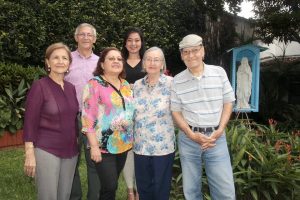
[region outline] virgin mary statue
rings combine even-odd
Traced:
[[[239,109],[248,109],[250,108],[249,101],[251,95],[252,79],[252,72],[250,66],[246,57],[243,57],[241,61],[241,65],[238,67],[237,76],[237,89],[236,93],[237,97],[237,103],[236,107]]]

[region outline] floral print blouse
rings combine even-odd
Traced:
[[[170,105],[170,96],[171,92],[170,90],[172,78],[168,76],[161,74],[158,82],[154,88],[148,86],[147,81],[147,76],[135,82],[133,89],[134,93],[135,104],[134,125],[134,145],[133,149],[136,154],[143,155],[149,155],[153,156],[166,155],[175,152],[175,141],[174,126],[171,114]]]
[[[121,78],[121,86],[119,91],[114,88],[106,81],[102,77],[96,76],[88,82],[83,91],[82,125],[82,132],[89,134],[95,134],[101,147],[101,151],[104,153],[109,153],[116,154],[124,152],[132,148],[133,136],[133,118],[134,108],[132,92],[129,83],[125,80]]]

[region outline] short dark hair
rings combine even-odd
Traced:
[[[105,75],[104,74],[104,70],[101,66],[101,63],[104,63],[105,59],[109,52],[115,50],[113,51],[117,51],[120,52],[120,53],[122,57],[123,58],[121,51],[118,49],[114,47],[109,47],[105,48],[100,54],[100,57],[97,63],[97,66],[93,74],[95,76]],[[123,80],[126,76],[125,69],[125,64],[123,59],[123,66],[122,72],[119,74],[119,78],[123,78]]]
[[[142,60],[145,50],[145,41],[143,33],[139,28],[135,27],[129,27],[126,32],[123,39],[122,52],[122,54],[125,60],[127,60],[129,55],[129,53],[126,47],[126,43],[128,38],[131,33],[138,33],[141,39],[141,48],[139,52],[140,57]]]

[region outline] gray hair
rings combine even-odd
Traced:
[[[79,25],[78,25],[75,31],[74,36],[75,36],[79,33],[80,29],[84,27],[88,27],[91,28],[93,33],[96,38],[97,34],[96,30],[94,26],[88,23],[83,23]]]
[[[166,62],[164,54],[162,49],[158,47],[154,46],[155,47],[152,47],[146,50],[143,57],[143,61],[142,66],[143,64],[143,70],[145,67],[144,68],[145,58],[146,58],[148,53],[152,51],[158,51],[160,52],[163,63],[163,70],[162,68],[161,73],[164,73],[166,70]]]

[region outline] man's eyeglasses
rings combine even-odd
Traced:
[[[80,33],[76,35],[81,38],[86,38],[84,37],[90,38],[94,37],[94,35],[89,33]]]
[[[159,63],[163,60],[162,59],[156,58],[151,58],[147,57],[146,59],[145,57],[145,62],[151,63],[151,62],[155,63]]]
[[[192,55],[196,55],[201,49],[203,46],[202,45],[200,46],[199,47],[188,50],[182,50],[181,52],[183,56],[187,56],[191,54],[189,53],[192,53]]]
[[[112,61],[112,62],[118,60],[116,61],[123,62],[123,58],[119,57],[118,58],[112,57],[108,57],[107,60]]]

